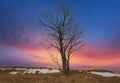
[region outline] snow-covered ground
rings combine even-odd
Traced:
[[[5,69],[4,68],[0,68],[0,70],[4,71]]]
[[[11,68],[0,68],[0,70],[4,71],[13,69]]]
[[[61,71],[57,69],[40,69],[28,68],[30,69],[24,68],[14,68],[14,70],[12,70],[8,73],[10,74],[14,74],[12,75],[20,73],[18,74],[37,74],[35,73],[40,74],[53,73],[59,73]],[[5,70],[3,67],[1,70]]]
[[[17,68],[15,69],[19,71],[19,70],[23,71],[21,70],[27,70],[27,68]]]
[[[9,74],[13,74],[13,75],[21,72],[16,71],[12,71],[10,72],[9,73]]]
[[[115,77],[120,77],[120,74],[107,72],[97,72],[93,71],[89,73],[100,75],[104,77],[112,77],[117,76]]]
[[[27,69],[26,72],[25,70],[23,74],[28,73],[33,73],[33,74],[37,72],[38,72],[38,74],[53,73],[59,73],[61,71],[57,69],[50,69],[52,70],[48,69]]]
[[[53,73],[58,73],[61,71],[57,69],[46,69],[32,68],[0,68],[0,70],[4,71],[8,70],[12,70],[8,73],[13,75],[16,74],[40,74]],[[104,77],[112,77],[117,76],[115,77],[120,77],[120,74],[108,72],[102,72],[101,72],[92,71],[87,73],[90,73],[103,76]],[[78,72],[82,72],[84,71],[80,71]]]

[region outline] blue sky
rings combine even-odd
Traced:
[[[61,5],[67,5],[72,7],[74,11],[74,14],[76,18],[76,20],[78,20],[80,24],[80,26],[83,30],[83,37],[85,44],[88,48],[92,48],[94,47],[99,50],[103,53],[102,55],[109,56],[109,55],[118,58],[115,56],[119,56],[120,53],[117,52],[120,50],[120,4],[119,6],[120,2],[119,0],[0,0],[0,48],[2,49],[5,44],[5,47],[7,50],[6,45],[12,49],[15,47],[25,49],[23,48],[30,47],[35,47],[40,45],[41,47],[41,43],[35,44],[36,39],[38,39],[38,35],[42,35],[41,34],[39,30],[41,30],[39,22],[40,13],[46,11],[50,9],[53,9]],[[2,50],[2,53],[0,50],[0,58],[2,58],[3,53],[7,54]],[[10,56],[13,52],[14,55],[14,53],[13,49],[11,53],[10,55],[6,54],[10,57]],[[93,56],[101,56],[98,54],[97,54]],[[110,52],[116,53],[112,55],[109,54],[113,54]],[[90,51],[94,53],[94,50],[92,50]],[[102,51],[101,48],[105,48]],[[22,57],[24,54],[21,53]],[[34,34],[37,33],[37,36]],[[105,50],[105,55],[104,52],[104,51]],[[111,52],[109,51],[112,50]]]

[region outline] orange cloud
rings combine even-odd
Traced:
[[[113,49],[113,48],[106,47],[94,46],[94,44],[91,48],[85,49],[85,50],[81,52],[77,52],[75,56],[76,58],[77,56],[76,61],[78,58],[81,62],[81,63],[85,64],[89,64],[95,66],[103,66],[107,64],[108,65],[120,63],[120,53],[118,49],[120,48]]]

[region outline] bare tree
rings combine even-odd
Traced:
[[[79,29],[79,25],[76,21],[74,17],[72,9],[70,7],[62,6],[60,7],[57,8],[57,9],[41,13],[40,19],[40,23],[48,32],[48,41],[47,39],[48,44],[48,48],[52,48],[57,49],[60,54],[62,62],[62,70],[64,73],[68,73],[70,71],[69,64],[71,54],[75,51],[82,47],[83,44],[81,39],[81,35],[82,33],[80,27]]]
[[[49,54],[53,62],[57,64],[58,67],[61,71],[61,68],[59,62],[58,57],[49,52]]]

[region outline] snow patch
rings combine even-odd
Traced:
[[[42,69],[38,72],[44,74],[46,73],[49,73],[50,70],[48,69]]]
[[[12,71],[8,74],[10,74],[14,75],[18,73],[19,72]]]
[[[19,70],[17,71],[21,70],[19,71],[28,70],[25,68],[17,68],[14,70]]]
[[[120,77],[120,74],[107,72],[96,72],[93,71],[89,73],[100,75],[104,77],[116,77],[114,76]]]
[[[26,73],[31,73],[35,74],[37,71],[39,74],[52,73],[56,73],[61,72],[57,69],[51,69],[53,70],[45,69],[29,69],[23,72]]]
[[[4,68],[0,68],[0,70],[5,71],[5,69]]]
[[[59,73],[61,71],[57,69],[53,69],[48,71],[50,72],[48,73]]]
[[[59,73],[61,71],[57,69],[50,69],[52,70],[48,69],[35,69],[29,68],[31,69],[21,68],[16,68],[15,71],[12,71],[8,73],[11,74],[18,74],[16,73],[25,74],[37,74],[35,73],[40,74],[53,73]]]
[[[38,71],[40,71],[40,69],[27,69],[26,72],[25,70],[23,74],[27,73],[30,74],[30,73],[34,74]]]

